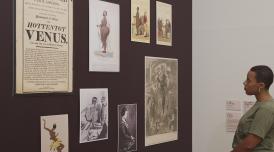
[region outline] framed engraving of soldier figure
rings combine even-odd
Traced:
[[[167,58],[149,57],[145,57],[145,146],[146,146],[177,140],[178,138],[178,60],[176,59]]]

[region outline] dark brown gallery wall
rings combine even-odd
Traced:
[[[0,0],[0,15],[1,19],[0,30],[0,45],[1,49],[0,62],[1,79],[0,92],[1,99],[0,103],[1,137],[0,141],[1,149],[10,152],[24,151],[29,152],[39,152],[41,144],[40,137],[40,116],[48,115],[69,114],[69,152],[117,152],[117,104],[138,103],[138,152],[167,152],[171,150],[175,152],[179,152],[183,151],[192,152],[192,84],[192,0],[162,0],[160,1],[173,5],[173,47],[156,45],[156,4],[154,0],[151,0],[151,43],[147,44],[130,41],[130,0],[107,0],[110,2],[120,4],[120,73],[96,72],[88,72],[89,30],[89,15],[88,0],[74,0],[74,80],[73,93],[69,94],[50,94],[16,95],[13,94],[13,79],[14,73],[13,52],[14,48],[13,39],[15,22],[13,22],[13,0]],[[144,56],[150,56],[170,58],[177,58],[179,62],[178,66],[179,82],[178,88],[179,116],[179,140],[147,147],[144,146]],[[79,144],[79,88],[109,88],[109,139],[90,143]]]

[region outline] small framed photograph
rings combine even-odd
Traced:
[[[128,152],[137,151],[137,104],[120,104],[122,105],[118,105],[118,152]]]
[[[102,88],[98,89],[80,89],[80,139],[79,143],[84,143],[108,139],[108,89],[106,88]]]

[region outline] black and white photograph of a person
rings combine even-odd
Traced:
[[[137,104],[121,104],[123,105],[118,105],[118,126],[118,152],[126,152],[137,151],[137,108]]]
[[[178,63],[177,59],[164,58],[150,57],[145,57],[145,119],[145,145],[147,146],[175,140],[177,140],[178,124]]]
[[[107,89],[80,89],[80,143],[90,142],[99,140],[103,140],[108,138],[108,93]]]
[[[90,46],[89,52],[90,60],[89,71],[100,71],[115,72],[119,72],[119,68],[120,46],[120,21],[119,16],[120,12],[118,4],[97,0],[89,0],[89,8],[90,6],[89,13],[89,48]]]

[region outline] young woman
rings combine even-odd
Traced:
[[[262,65],[258,66],[255,66],[251,68],[247,75],[247,79],[244,82],[244,89],[247,95],[254,95],[257,101],[254,106],[249,109],[242,117],[239,122],[237,129],[235,133],[232,145],[233,149],[231,152],[273,152],[274,150],[274,101],[272,97],[269,92],[269,88],[273,81],[273,72],[269,67]]]

